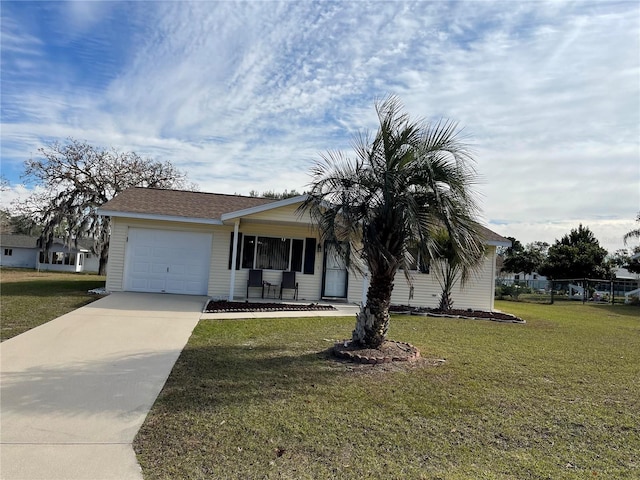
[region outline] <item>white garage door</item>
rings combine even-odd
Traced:
[[[212,238],[211,234],[135,228],[129,228],[125,265],[125,290],[130,291],[206,295],[208,284]]]

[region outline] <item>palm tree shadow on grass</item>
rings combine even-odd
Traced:
[[[177,362],[157,402],[158,407],[165,406],[173,411],[178,410],[195,410],[208,409],[214,406],[234,405],[274,400],[306,393],[320,385],[336,382],[340,374],[348,371],[349,366],[333,358],[329,349],[313,352],[297,354],[289,352],[282,348],[258,346],[212,346],[202,347],[187,347]]]

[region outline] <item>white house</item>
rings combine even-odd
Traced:
[[[0,265],[7,267],[29,268],[34,269],[52,271],[81,272],[98,272],[98,257],[91,252],[87,242],[79,242],[78,248],[69,247],[61,240],[55,240],[46,254],[38,244],[38,237],[24,235],[2,234],[0,238],[0,248],[1,258]]]
[[[367,282],[362,276],[351,272],[335,253],[339,245],[321,244],[318,233],[307,214],[302,215],[296,210],[307,197],[303,196],[280,200],[210,193],[140,188],[130,188],[100,207],[99,214],[111,217],[111,234],[106,289],[110,291],[132,291],[206,295],[217,298],[242,299],[249,297],[278,297],[284,272],[295,272],[299,300],[312,301],[327,299],[358,303],[362,301]],[[456,287],[453,297],[455,307],[493,310],[496,246],[509,246],[509,240],[485,228],[483,234],[488,253],[479,274],[462,289]],[[436,307],[441,290],[433,274],[412,271],[414,286],[412,295],[402,272],[396,279],[392,303]],[[248,288],[249,273],[252,269],[260,271],[265,288]],[[296,292],[284,292],[291,298]]]

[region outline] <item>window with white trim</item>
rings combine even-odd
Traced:
[[[11,248],[5,248],[4,251],[4,255],[7,256],[12,256],[12,252],[13,253]]]

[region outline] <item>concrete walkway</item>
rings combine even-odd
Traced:
[[[6,341],[0,344],[0,480],[142,480],[142,475],[132,447],[133,440],[166,380],[174,364],[200,318],[204,319],[321,316],[353,316],[359,310],[355,305],[335,304],[337,311],[201,314],[207,297],[135,293],[115,293]]]
[[[115,293],[0,344],[0,478],[4,480],[66,479],[70,480],[143,479],[131,444],[201,315],[206,297],[153,294]]]

